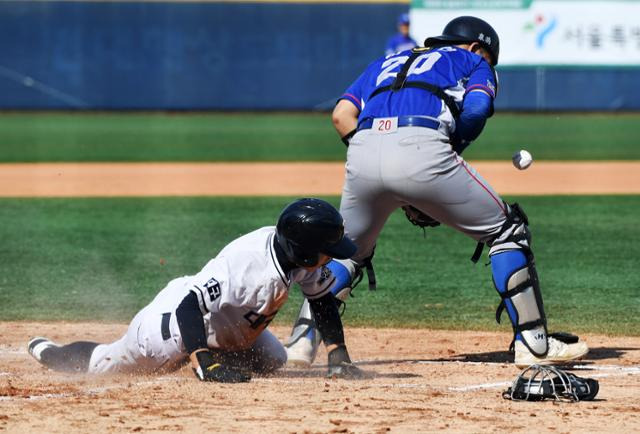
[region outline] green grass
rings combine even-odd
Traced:
[[[290,198],[121,198],[117,199],[0,199],[0,258],[0,320],[89,320],[127,322],[172,278],[195,273],[230,240],[257,227],[274,224],[279,212]],[[640,211],[640,196],[522,197],[518,200],[529,215],[550,329],[634,335],[640,335],[640,275],[637,270],[640,253],[640,228],[637,224]],[[399,212],[391,217],[379,240],[375,262],[380,288],[372,293],[362,283],[348,304],[343,318],[347,325],[422,327],[462,329],[509,330],[509,325],[496,326],[493,317],[498,298],[491,284],[490,268],[468,261],[476,243],[449,229],[441,227],[428,230],[425,238],[420,230],[409,224]],[[296,289],[275,322],[287,325],[294,316],[301,298]],[[338,198],[327,198],[337,206]]]
[[[75,161],[343,161],[345,150],[333,129],[329,114],[271,113],[256,114],[192,113],[171,114],[163,113],[0,113],[0,162]],[[640,160],[640,147],[637,139],[640,135],[640,114],[498,114],[489,120],[483,134],[464,154],[468,160],[507,160],[518,149],[527,148],[539,160]]]

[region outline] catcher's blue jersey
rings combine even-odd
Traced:
[[[409,115],[430,116],[436,118],[440,116],[443,106],[440,98],[423,89],[406,87],[396,92],[387,91],[370,98],[371,94],[378,88],[391,85],[411,54],[411,50],[380,58],[370,64],[367,68],[346,91],[340,98],[349,100],[360,109],[359,122],[363,119]],[[454,97],[460,107],[467,92],[476,89],[484,90],[493,100],[496,94],[496,78],[489,64],[480,56],[463,49],[447,46],[425,52],[415,59],[408,71],[406,82],[421,81],[438,86]]]

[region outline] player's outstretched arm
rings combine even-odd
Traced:
[[[338,378],[355,379],[362,378],[365,373],[351,362],[344,340],[344,334],[341,320],[334,296],[330,292],[324,296],[313,300],[309,300],[310,305],[318,329],[322,337],[328,353],[328,376],[332,378]]]
[[[246,382],[250,381],[251,377],[250,373],[231,366],[225,365],[216,361],[210,350],[206,348],[202,348],[195,351],[190,354],[190,359],[194,373],[202,381],[207,381],[227,383],[233,383]]]
[[[249,373],[240,370],[231,366],[223,365],[217,362],[207,346],[207,341],[204,326],[204,320],[200,310],[197,297],[195,293],[190,293],[183,300],[176,310],[176,315],[184,346],[189,355],[194,373],[201,381],[211,381],[229,383],[245,382],[249,381],[251,377]]]

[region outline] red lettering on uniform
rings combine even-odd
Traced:
[[[382,132],[391,130],[392,125],[391,120],[387,119],[387,120],[380,119],[379,122],[378,131],[380,131]]]

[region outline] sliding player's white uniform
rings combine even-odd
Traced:
[[[324,266],[311,273],[302,268],[296,268],[286,275],[277,260],[274,249],[275,227],[265,227],[238,238],[229,244],[196,275],[181,277],[173,280],[144,308],[133,319],[125,335],[115,343],[98,345],[91,355],[88,373],[135,372],[148,372],[172,370],[188,359],[176,318],[176,309],[191,292],[196,294],[204,320],[208,347],[228,361],[247,365],[255,372],[270,372],[286,363],[286,353],[282,345],[266,328],[288,297],[292,283],[299,283],[305,298],[314,299],[326,295],[334,280],[331,272]]]

